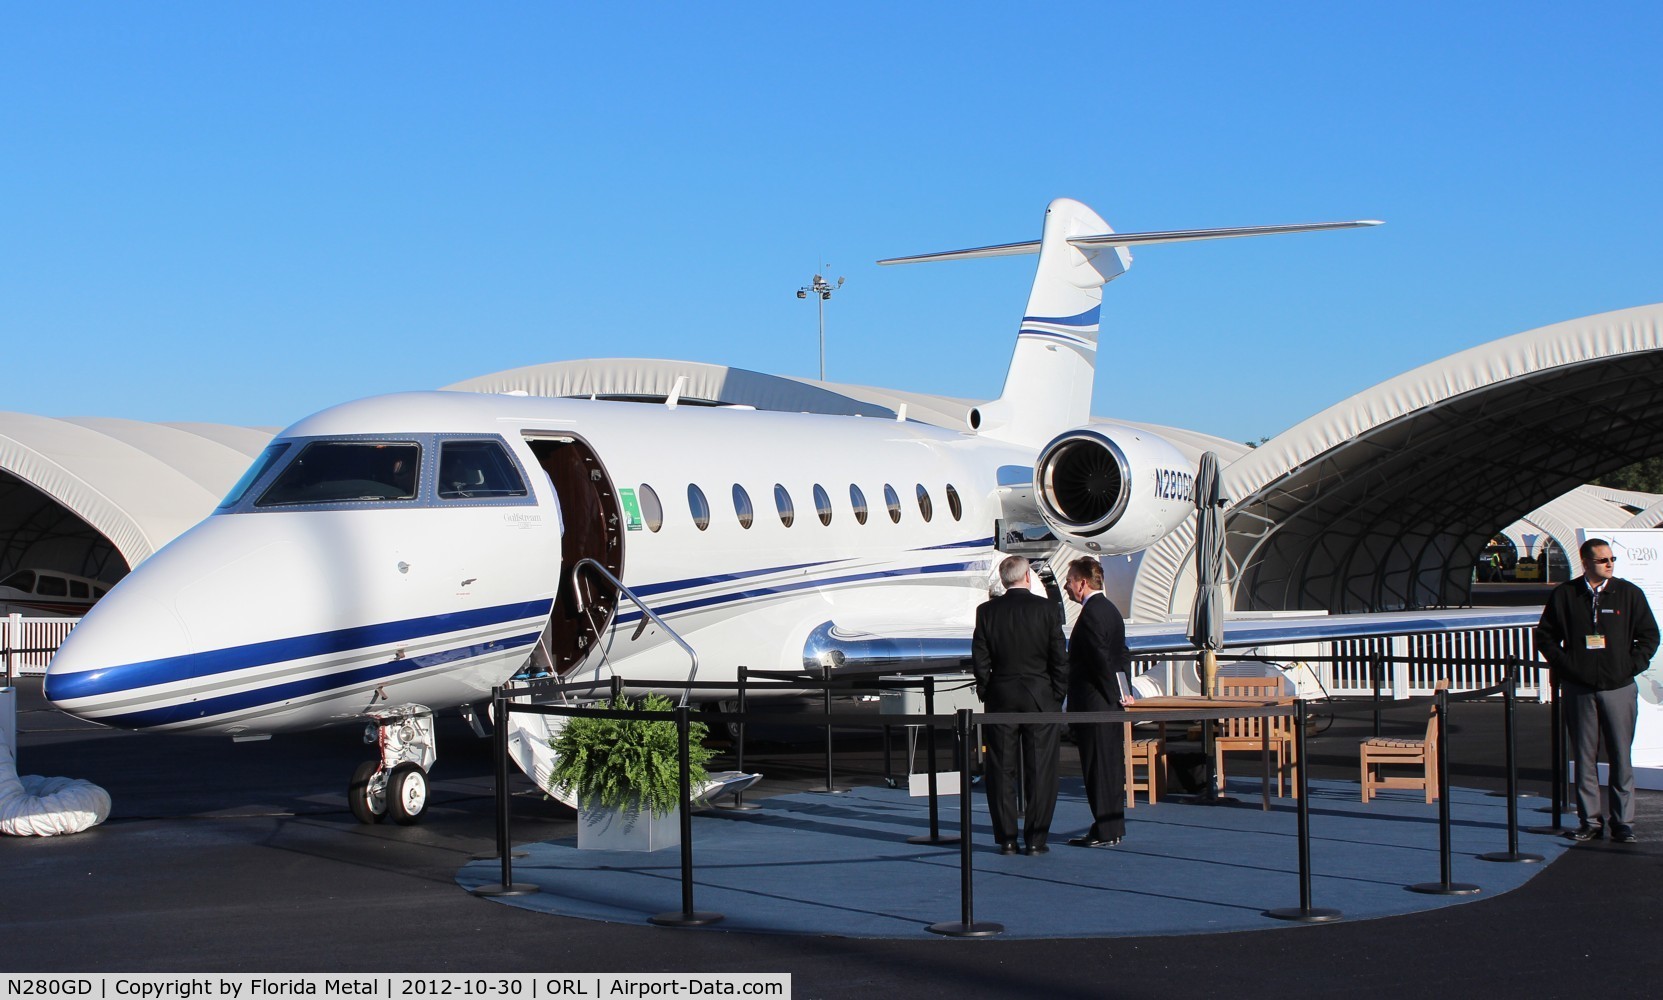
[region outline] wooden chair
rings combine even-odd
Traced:
[[[1420,739],[1384,737],[1373,737],[1360,744],[1361,800],[1366,804],[1379,788],[1424,788],[1426,803],[1435,802],[1439,794],[1437,779],[1437,756],[1440,750],[1437,739],[1437,708],[1435,704],[1431,708],[1424,737]],[[1378,769],[1384,765],[1417,767],[1420,773],[1412,775],[1381,776]],[[1448,678],[1436,681],[1435,689],[1448,689]]]
[[[1218,733],[1214,739],[1215,765],[1218,791],[1223,792],[1225,781],[1225,754],[1230,753],[1245,753],[1262,754],[1267,727],[1269,747],[1273,762],[1277,797],[1282,797],[1284,775],[1289,774],[1294,766],[1296,753],[1292,718],[1288,717],[1223,718],[1218,724]],[[1287,702],[1282,677],[1272,677],[1221,677],[1217,679],[1216,694],[1222,698],[1248,698]],[[1291,793],[1297,796],[1297,783],[1289,780]]]
[[[1134,738],[1132,723],[1123,723],[1126,808],[1135,807],[1135,792],[1143,791],[1147,792],[1149,805],[1156,804],[1161,788],[1164,784],[1167,766],[1165,739],[1165,723],[1160,724],[1160,735],[1155,738]],[[1141,782],[1137,777],[1138,766],[1144,767],[1144,777]]]

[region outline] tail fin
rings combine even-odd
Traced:
[[[1133,261],[1128,246],[1379,225],[1374,220],[1253,227],[1116,234],[1092,209],[1073,199],[1057,198],[1048,205],[1040,241],[881,260],[880,265],[1039,253],[1036,274],[1001,397],[970,411],[970,427],[988,437],[1038,448],[1064,431],[1089,422],[1098,339],[1102,286],[1127,271]]]
[[[988,437],[1039,447],[1064,430],[1086,424],[1090,417],[1103,285],[1127,271],[1133,260],[1125,246],[1078,246],[1069,242],[1073,238],[1107,235],[1113,231],[1092,209],[1072,199],[1058,198],[1047,207],[1036,273],[1001,397],[970,412],[971,427]]]

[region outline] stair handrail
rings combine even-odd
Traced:
[[[692,685],[697,679],[698,659],[696,652],[680,635],[645,604],[633,591],[593,557],[584,557],[573,566],[574,595],[580,612],[584,610],[584,597],[580,588],[576,588],[576,579],[579,572],[587,567],[595,570],[633,602],[647,618],[659,627],[689,655],[691,662],[690,671],[687,680],[688,684],[678,705],[686,706],[690,700]]]

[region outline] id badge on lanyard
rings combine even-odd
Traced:
[[[1590,650],[1603,650],[1607,648],[1606,638],[1600,631],[1600,603],[1601,591],[1596,590],[1593,594],[1591,605],[1593,632],[1585,637],[1585,649]]]

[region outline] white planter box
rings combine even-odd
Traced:
[[[681,845],[679,811],[660,817],[645,809],[632,812],[601,808],[591,810],[580,808],[578,824],[578,849],[650,852]]]

